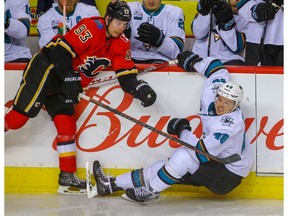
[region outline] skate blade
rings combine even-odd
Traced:
[[[86,179],[87,197],[90,199],[98,195],[98,193],[96,185],[93,186],[92,181],[92,175],[94,178],[93,172],[91,172],[92,168],[92,164],[88,161],[86,163]]]
[[[131,199],[124,193],[125,194],[121,195],[121,198],[125,200],[130,202],[135,203],[142,205],[148,205],[146,204],[150,202],[151,201],[145,202],[139,202]]]
[[[59,186],[58,190],[57,191],[58,193],[63,194],[68,194],[79,195],[83,195],[87,193],[86,189],[80,189],[76,187],[70,186]]]

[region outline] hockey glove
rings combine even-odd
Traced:
[[[136,84],[136,85],[132,93],[133,96],[141,101],[141,105],[145,107],[151,106],[155,102],[157,97],[155,91],[150,87],[148,83],[142,80],[139,80]]]
[[[170,120],[167,127],[167,132],[172,135],[177,135],[179,139],[180,138],[181,132],[185,129],[191,131],[191,129],[189,121],[185,118],[174,118]]]
[[[219,29],[221,29],[225,31],[232,29],[236,24],[233,14],[232,10],[228,4],[224,1],[218,1],[218,2],[213,4],[212,11],[216,19],[216,23],[219,25]]]
[[[6,30],[9,26],[10,24],[10,19],[5,10],[4,17],[4,26]]]
[[[78,97],[80,92],[81,94],[83,90],[81,84],[81,77],[78,72],[70,71],[66,73],[66,77],[64,78],[63,83],[61,87],[61,93],[67,97],[67,98],[72,100],[74,104],[77,104],[79,102],[79,98]]]
[[[153,46],[157,47],[161,46],[165,37],[162,31],[153,25],[146,22],[144,23],[142,23],[137,29],[137,30],[139,37],[134,37],[138,40],[144,43],[147,43]]]
[[[208,15],[208,14],[210,11],[211,4],[211,0],[199,0],[198,4],[197,5],[197,10],[200,14],[204,16]]]
[[[183,51],[177,55],[178,65],[182,68],[187,71],[193,71],[194,69],[194,64],[198,62],[203,60],[203,58],[199,57],[199,55],[192,53],[194,52],[188,51]]]
[[[266,21],[274,19],[275,15],[279,9],[276,7],[275,7],[269,3],[261,3],[254,5],[251,9],[251,14],[254,19],[258,22]]]

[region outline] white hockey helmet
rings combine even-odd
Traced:
[[[233,110],[235,110],[242,99],[243,97],[244,92],[242,86],[239,85],[231,81],[226,82],[228,83],[222,83],[224,84],[220,85],[217,91],[217,95],[219,95],[228,99],[235,101],[235,106]]]

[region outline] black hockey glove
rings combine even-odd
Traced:
[[[206,14],[207,16],[210,11],[211,5],[211,0],[199,0],[197,6],[197,10],[200,14],[205,16]]]
[[[275,15],[279,9],[276,7],[275,7],[269,3],[261,3],[254,5],[251,9],[251,14],[254,19],[258,22],[266,21],[274,19]]]
[[[5,10],[4,17],[4,26],[6,30],[9,26],[10,24],[10,19]]]
[[[133,91],[131,92],[133,96],[141,101],[141,105],[145,107],[151,106],[156,100],[157,96],[154,90],[150,87],[148,83],[142,80],[139,80],[136,84],[136,85]]]
[[[146,22],[144,23],[142,23],[137,29],[137,30],[139,37],[134,37],[138,40],[144,43],[147,43],[153,46],[157,47],[161,46],[165,37],[165,36],[161,30],[153,25]]]
[[[65,77],[67,72],[72,71],[73,71],[72,61],[72,57],[71,53],[62,46],[61,45],[57,45],[55,46],[51,46],[47,48],[48,47],[43,47],[42,52],[43,53],[44,53],[51,63],[54,64],[54,70],[55,70],[57,75],[59,76],[61,80],[64,80]]]
[[[79,73],[72,71],[66,73],[66,77],[64,78],[63,83],[61,87],[61,93],[67,97],[67,98],[72,100],[74,104],[77,104],[79,102],[79,98],[78,97],[80,92],[81,94],[83,90],[81,84],[81,77],[79,74]]]
[[[177,135],[179,139],[180,138],[181,132],[185,129],[191,131],[191,129],[189,121],[185,118],[174,118],[170,120],[168,124],[167,129],[168,134],[175,135]]]
[[[192,53],[194,52],[188,51],[183,51],[177,55],[178,65],[182,68],[187,71],[193,71],[194,69],[194,64],[198,62],[203,60],[203,58],[199,57],[199,55]]]
[[[226,31],[232,29],[236,24],[231,7],[230,7],[226,1],[217,1],[217,3],[214,3],[212,7],[212,11],[216,19],[216,23],[218,24],[220,29]]]

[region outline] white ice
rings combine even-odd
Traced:
[[[165,216],[225,216],[280,216],[284,215],[283,207],[284,205],[283,200],[275,200],[235,199],[228,199],[224,198],[216,199],[201,199],[197,198],[160,196],[158,200],[151,202],[145,205],[141,205],[123,200],[120,196],[95,197],[89,200],[86,195],[71,195],[49,194],[5,194],[5,216],[69,216],[87,216],[85,215],[110,216]]]

